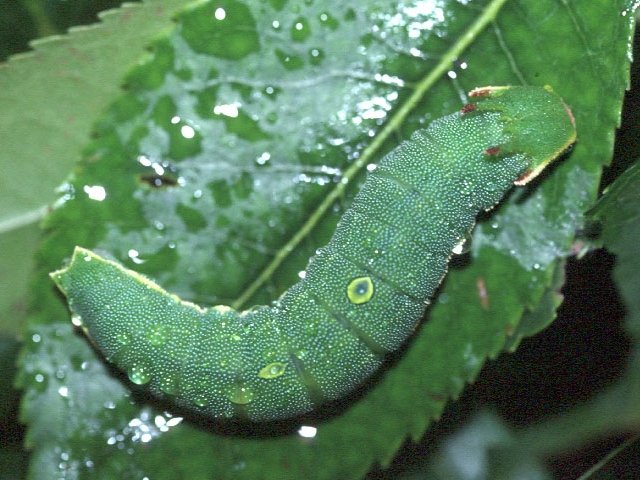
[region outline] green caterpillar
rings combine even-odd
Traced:
[[[416,328],[445,273],[452,251],[472,229],[477,214],[493,207],[514,184],[521,185],[531,180],[576,140],[573,116],[562,100],[547,87],[485,87],[469,92],[474,102],[418,131],[382,159],[370,173],[329,243],[310,259],[305,277],[269,306],[259,306],[240,312],[226,306],[202,307],[179,299],[144,277],[78,246],[68,266],[50,275],[67,298],[74,319],[109,361],[125,371],[134,384],[145,385],[154,395],[211,418],[240,418],[258,422],[282,419],[308,412],[327,400],[339,398],[354,389],[379,368],[386,354],[398,348]]]

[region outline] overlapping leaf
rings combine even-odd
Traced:
[[[127,6],[101,14],[102,23],[89,27],[74,28],[69,35],[51,37],[33,42],[33,51],[15,56],[0,66],[0,103],[3,113],[0,117],[0,137],[2,141],[0,152],[0,245],[4,253],[0,259],[0,269],[3,273],[0,283],[0,331],[14,334],[19,331],[27,287],[27,277],[31,268],[38,232],[37,225],[48,205],[54,201],[56,188],[80,157],[80,150],[88,141],[92,125],[98,115],[120,90],[122,76],[134,65],[150,40],[171,25],[171,16],[184,3],[178,0],[162,1],[148,0],[141,4]]]
[[[640,333],[640,300],[637,294],[640,282],[637,253],[637,242],[640,236],[640,163],[636,162],[620,177],[609,187],[592,213],[592,217],[602,225],[602,242],[607,249],[616,254],[616,264],[614,276],[619,289],[624,299],[628,312],[628,324],[629,332],[638,340]]]

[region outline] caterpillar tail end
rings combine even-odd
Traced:
[[[95,256],[93,252],[77,245],[74,250],[71,258],[65,266],[59,269],[49,273],[49,276],[61,292],[66,296],[68,296],[68,279],[73,269],[73,265],[80,259]]]

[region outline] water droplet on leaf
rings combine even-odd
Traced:
[[[208,403],[205,395],[203,394],[199,394],[194,397],[193,403],[197,406],[200,407],[205,407]]]
[[[271,379],[276,378],[284,374],[286,368],[286,364],[281,362],[274,362],[267,365],[261,369],[258,375],[260,378],[267,379]]]
[[[240,405],[245,405],[249,403],[253,400],[254,396],[253,390],[249,387],[242,384],[236,384],[230,389],[229,394],[229,400],[234,403]]]
[[[175,395],[178,391],[178,387],[179,383],[177,378],[173,375],[168,375],[160,380],[160,390],[166,394],[171,395]]]
[[[310,36],[311,30],[309,23],[306,18],[300,17],[294,21],[292,26],[290,30],[291,39],[295,42],[302,42],[306,40]]]
[[[130,342],[130,335],[124,332],[120,332],[116,334],[116,340],[119,345],[124,346],[129,344]]]
[[[145,365],[139,364],[132,367],[128,370],[128,375],[130,380],[135,384],[139,385],[143,385],[147,383],[151,380],[151,375],[148,368]]]
[[[147,337],[150,343],[155,346],[159,346],[163,345],[167,341],[169,333],[169,328],[165,325],[156,325],[152,327],[148,333]]]

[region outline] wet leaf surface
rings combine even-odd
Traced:
[[[26,389],[22,416],[30,425],[28,441],[34,449],[31,477],[54,471],[69,477],[138,478],[359,478],[376,462],[387,463],[408,434],[415,439],[479,371],[486,359],[513,345],[514,332],[534,332],[550,321],[558,261],[569,253],[575,230],[582,226],[582,213],[595,198],[602,164],[608,161],[626,79],[630,18],[619,16],[626,2],[613,5],[578,4],[556,1],[508,3],[497,15],[495,24],[477,35],[447,76],[434,84],[399,125],[389,120],[455,41],[465,35],[475,19],[495,2],[442,2],[427,10],[424,3],[369,2],[366,9],[347,3],[273,2],[252,5],[234,1],[199,3],[180,16],[175,32],[155,44],[152,60],[128,75],[127,91],[97,124],[97,136],[63,192],[61,204],[46,220],[47,236],[40,251],[37,294],[21,361],[21,383]],[[473,240],[470,253],[457,259],[423,327],[382,374],[362,391],[299,423],[243,429],[176,419],[179,414],[129,391],[121,373],[109,370],[84,339],[73,332],[66,306],[45,275],[68,258],[75,244],[105,252],[188,300],[209,304],[234,302],[342,179],[346,169],[392,125],[391,135],[371,154],[373,162],[421,125],[463,106],[466,91],[480,84],[550,84],[570,104],[576,116],[580,141],[570,156],[536,185],[512,193],[496,212],[486,215]],[[311,254],[326,241],[361,180],[360,174],[329,213],[323,216],[247,304],[267,303],[295,282]],[[301,424],[317,427],[314,438],[302,436]],[[528,311],[527,326],[520,331],[521,318]]]

